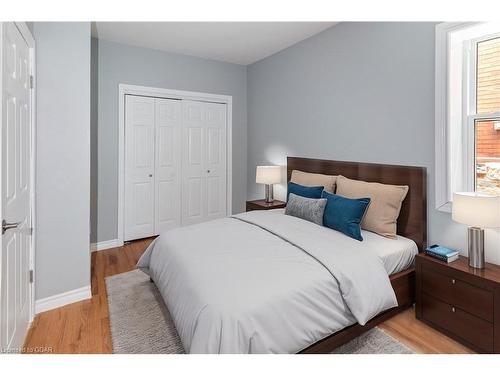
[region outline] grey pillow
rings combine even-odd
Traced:
[[[328,200],[324,198],[320,199],[316,199],[308,198],[300,196],[290,193],[284,214],[297,217],[314,223],[319,225],[323,225],[323,216],[325,208],[327,201]]]

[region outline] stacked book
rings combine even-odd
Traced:
[[[436,245],[432,245],[425,250],[425,254],[446,262],[449,263],[459,258],[459,252],[456,250],[450,249],[442,246]]]

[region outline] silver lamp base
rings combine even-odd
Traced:
[[[273,194],[273,185],[271,184],[266,184],[265,187],[265,199],[266,203],[271,203],[274,201]]]
[[[469,266],[475,268],[483,269],[485,267],[484,244],[484,230],[480,228],[474,227],[468,227],[468,248]]]

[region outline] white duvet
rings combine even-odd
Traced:
[[[382,260],[361,243],[333,230],[277,212],[267,211],[253,211],[226,218],[172,230],[164,233],[151,244],[138,262],[138,266],[148,272],[158,288],[170,312],[186,352],[191,353],[295,353],[331,334],[356,322],[363,324],[384,310],[397,306],[397,301]]]

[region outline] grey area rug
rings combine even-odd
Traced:
[[[149,277],[140,270],[135,270],[129,272],[107,277],[106,280],[113,352],[123,354],[183,354],[184,350],[181,342],[169,313],[156,286],[149,281]],[[409,354],[413,353],[410,349],[378,328],[374,328],[335,350],[332,354]]]

